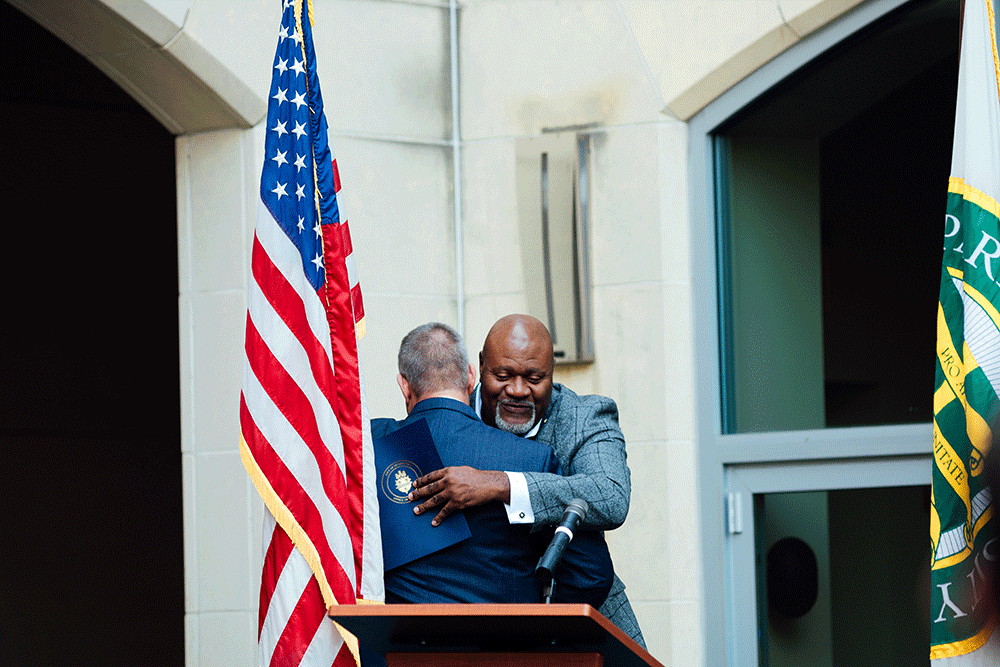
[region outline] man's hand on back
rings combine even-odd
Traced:
[[[431,522],[433,526],[437,526],[455,510],[476,506],[495,500],[510,503],[510,489],[508,476],[503,471],[483,471],[467,466],[450,466],[427,474],[414,481],[414,489],[408,496],[411,501],[427,500],[414,508],[415,514],[421,514],[436,507],[442,506],[437,515]]]

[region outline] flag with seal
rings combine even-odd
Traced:
[[[931,537],[931,659],[942,666],[1000,665],[995,572],[1000,556],[990,471],[993,461],[1000,453],[995,441],[1000,434],[1000,235],[1000,63],[997,50],[995,13],[991,0],[965,0],[958,92],[952,162],[945,219],[944,252],[937,320],[937,363],[934,400]]]

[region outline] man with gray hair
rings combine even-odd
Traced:
[[[377,439],[418,420],[425,419],[444,466],[471,466],[482,469],[559,473],[559,466],[550,447],[484,425],[467,402],[476,378],[460,336],[449,326],[433,322],[416,328],[405,336],[399,349],[397,378],[409,416],[404,420],[372,419],[372,436]],[[507,519],[503,503],[492,501],[464,510],[472,537],[385,572],[387,603],[472,603],[539,602],[541,595],[533,570],[551,537],[552,531],[531,531],[528,525],[512,525]],[[601,532],[577,531],[555,573],[554,602],[582,602],[598,608],[604,601],[614,577],[610,557]]]
[[[428,323],[415,328],[406,335],[401,342],[397,357],[398,374],[397,380],[406,401],[407,413],[411,411],[414,405],[413,400],[418,397],[430,397],[431,393],[450,389],[462,391],[467,385],[470,373],[475,373],[468,359],[464,342],[459,334],[449,326],[439,323]]]

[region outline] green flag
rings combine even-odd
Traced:
[[[992,593],[992,573],[1000,557],[991,491],[984,469],[986,458],[1000,436],[1000,204],[1000,60],[997,48],[995,15],[991,0],[966,0],[964,16],[953,155],[945,221],[945,240],[937,323],[937,366],[934,400],[933,470],[931,524],[931,658],[949,665],[1000,665],[1000,632],[996,632],[997,606]]]

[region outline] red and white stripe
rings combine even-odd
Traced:
[[[332,665],[355,665],[354,660],[333,623],[327,615],[327,608],[308,563],[293,546],[290,539],[268,513],[264,525],[265,552],[260,601],[258,665],[298,665],[302,667],[328,667]]]

